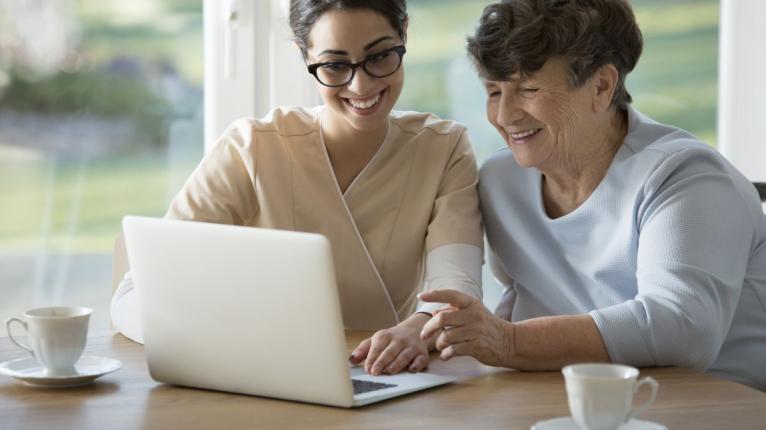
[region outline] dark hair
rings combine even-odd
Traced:
[[[624,85],[626,75],[633,70],[642,52],[642,36],[629,3],[625,0],[503,0],[485,7],[474,36],[468,38],[468,52],[482,75],[493,80],[505,80],[517,72],[526,77],[538,70],[552,57],[562,57],[568,64],[571,87],[581,87],[602,65],[611,64],[618,70],[619,80],[611,104],[624,111],[632,99]]]
[[[290,0],[289,22],[294,36],[294,41],[298,46],[305,58],[308,46],[310,31],[318,19],[326,12],[333,10],[348,10],[367,9],[378,13],[385,17],[404,43],[406,37],[405,32],[405,25],[408,17],[406,9],[406,0]]]

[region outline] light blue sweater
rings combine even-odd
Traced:
[[[541,174],[537,169],[518,167],[509,149],[500,150],[482,165],[480,180],[480,193],[488,242],[493,253],[495,276],[512,279],[496,313],[516,321],[540,316],[589,313],[597,325],[612,361],[637,366],[682,366],[707,371],[766,390],[766,218],[753,185],[713,149],[683,130],[654,122],[631,108],[628,113],[630,130],[600,185],[580,207],[561,218],[548,218],[541,197]]]

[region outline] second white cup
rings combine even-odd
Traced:
[[[26,311],[22,315],[24,319],[16,318],[9,318],[6,322],[6,327],[10,340],[18,346],[33,355],[44,368],[46,376],[68,376],[77,374],[74,366],[80,357],[86,344],[89,320],[92,310],[85,307],[45,307]],[[15,322],[23,326],[29,334],[30,346],[25,345],[14,339],[10,327]]]
[[[647,377],[637,380],[639,373],[638,369],[629,366],[613,364],[575,364],[563,368],[570,412],[575,422],[584,430],[613,430],[629,420],[645,409],[654,402],[658,388],[658,384],[652,377]],[[642,385],[649,385],[651,389],[650,398],[640,406],[633,408],[633,397]]]

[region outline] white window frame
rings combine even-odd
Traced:
[[[230,0],[226,1],[204,1],[204,57],[205,151],[209,151],[223,131],[235,120],[244,117],[263,117],[275,106],[313,106],[321,103],[313,78],[307,73],[298,48],[293,45],[288,20],[289,0]]]
[[[746,177],[755,182],[766,182],[766,109],[763,104],[766,98],[766,86],[763,82],[763,72],[766,68],[766,56],[760,44],[763,38],[763,20],[766,16],[766,3],[762,0],[721,0],[719,44],[719,90],[718,113],[718,145],[720,150]]]

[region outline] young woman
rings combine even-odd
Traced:
[[[367,371],[374,374],[424,370],[428,363],[429,342],[418,335],[437,306],[418,303],[416,295],[423,290],[451,288],[481,299],[482,232],[478,203],[475,159],[464,126],[428,114],[391,111],[403,87],[407,18],[405,0],[292,0],[289,20],[298,46],[325,104],[314,108],[278,108],[262,119],[246,118],[233,123],[188,180],[169,208],[167,218],[322,233],[332,244],[345,327],[379,331],[356,348],[349,360],[354,364],[363,362]],[[136,327],[139,311],[132,294],[132,283],[128,275],[113,298],[112,311],[115,326],[133,339],[140,339],[140,329],[128,334],[127,327]]]

